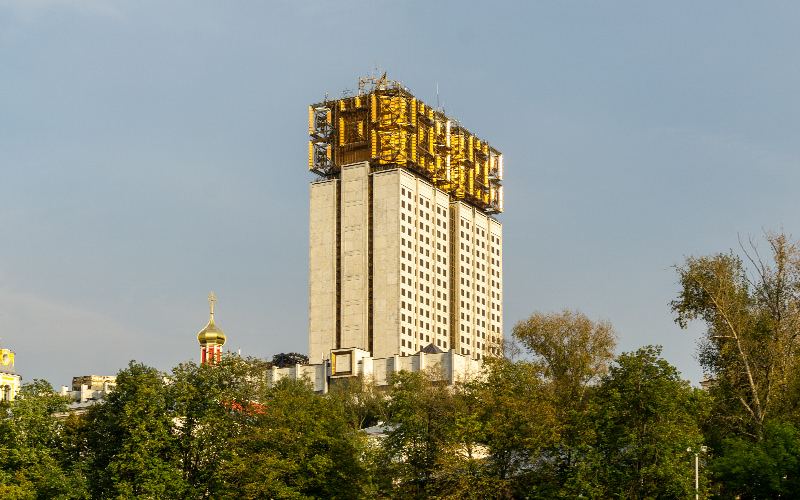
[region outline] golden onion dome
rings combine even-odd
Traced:
[[[219,345],[221,346],[225,344],[226,339],[225,335],[219,327],[215,324],[212,316],[208,324],[198,335],[198,340],[201,346],[214,345]]]
[[[202,347],[209,345],[217,345],[221,346],[225,344],[226,338],[224,334],[214,322],[214,306],[217,301],[212,291],[208,299],[210,306],[210,319],[207,325],[198,335],[198,341]]]

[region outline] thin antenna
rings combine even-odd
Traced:
[[[437,105],[437,111],[441,111],[439,100],[439,94],[438,83],[437,81],[436,87]]]

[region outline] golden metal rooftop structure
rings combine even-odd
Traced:
[[[369,161],[372,171],[401,167],[416,173],[456,199],[462,200],[489,214],[503,212],[503,158],[500,152],[462,127],[458,121],[416,99],[400,82],[387,80],[385,74],[380,78],[360,78],[357,95],[311,105],[309,109],[309,170],[325,178],[336,178],[344,164]]]

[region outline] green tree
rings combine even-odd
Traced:
[[[565,309],[561,313],[549,312],[545,313],[535,312],[528,318],[517,323],[512,330],[512,334],[544,368],[546,377],[551,381],[555,394],[565,403],[582,402],[588,386],[605,373],[609,362],[613,359],[617,341],[617,337],[610,322],[601,320],[595,323],[582,313]]]
[[[88,446],[91,450],[91,465],[90,485],[94,498],[178,498],[184,495],[184,484],[181,479],[175,453],[176,441],[172,432],[175,414],[170,410],[165,386],[165,375],[153,368],[132,361],[126,369],[118,372],[116,390],[108,395],[103,403],[94,406],[86,413],[90,430]]]
[[[10,405],[4,403],[0,420],[0,492],[3,498],[65,499],[70,498],[86,498],[85,485],[79,469],[61,458],[61,422],[54,414],[66,412],[66,398],[56,395],[49,383],[40,379],[22,385],[15,401]]]
[[[602,381],[590,403],[588,421],[594,435],[581,463],[574,470],[568,485],[574,495],[580,494],[591,497],[637,499],[664,499],[689,498],[694,495],[693,455],[686,448],[698,449],[703,439],[699,424],[707,412],[707,395],[701,390],[691,388],[687,381],[681,380],[676,369],[660,357],[661,347],[648,346],[634,352],[621,354]]]
[[[498,359],[488,361],[485,378],[476,382],[475,394],[480,403],[477,410],[482,427],[481,431],[482,441],[489,450],[489,463],[497,477],[504,480],[516,476],[531,468],[537,459],[542,448],[553,445],[559,434],[556,401],[546,387],[541,368],[537,364],[523,361],[511,362],[507,360]]]
[[[393,374],[390,380],[392,386],[387,405],[388,423],[392,428],[382,446],[386,455],[385,470],[399,486],[392,492],[400,498],[427,498],[440,469],[443,458],[453,450],[456,401],[450,389],[441,383],[434,382],[438,377],[429,373],[411,373],[402,371]]]
[[[171,371],[168,384],[163,387],[169,412],[173,415],[171,429],[172,443],[171,452],[175,460],[170,461],[179,469],[183,485],[182,498],[218,498],[226,488],[221,465],[233,457],[231,443],[248,423],[242,412],[263,392],[264,368],[266,364],[254,359],[243,360],[237,356],[226,355],[214,364],[183,363]]]
[[[355,431],[372,426],[385,419],[384,407],[383,403],[388,392],[385,388],[378,387],[373,378],[369,377],[358,376],[339,379],[330,385],[328,397],[334,399],[336,404],[340,406],[351,428]]]
[[[242,499],[361,499],[367,479],[361,460],[362,442],[350,426],[336,401],[314,393],[310,383],[305,381],[281,379],[257,401],[237,409],[250,423],[229,443],[235,454],[222,465],[227,487],[219,498]]]
[[[307,355],[291,352],[293,353],[280,353],[273,355],[272,362],[271,360],[272,365],[276,366],[280,368],[287,367],[291,367],[300,364],[308,364],[309,360]]]
[[[765,420],[775,417],[796,415],[798,400],[798,351],[800,341],[800,247],[784,233],[766,232],[772,262],[764,261],[752,239],[749,252],[742,246],[745,255],[753,266],[753,275],[749,274],[741,259],[731,252],[699,257],[688,257],[683,265],[676,266],[681,290],[677,299],[671,303],[678,324],[684,328],[691,320],[702,320],[707,328],[700,345],[698,358],[705,372],[713,377],[715,384],[712,390],[717,403],[716,418],[730,428],[761,439]]]
[[[531,470],[532,479],[536,478],[543,498],[551,497],[564,490],[566,484],[585,463],[588,441],[593,437],[586,421],[587,402],[591,399],[592,389],[605,373],[614,357],[617,340],[617,336],[610,322],[602,320],[594,322],[581,312],[564,309],[560,312],[534,313],[528,318],[517,323],[512,330],[513,336],[533,358],[533,363],[541,368],[541,376],[552,396],[557,412],[555,419],[558,424],[559,440],[541,452],[538,471]]]
[[[790,424],[772,420],[764,424],[764,439],[759,441],[746,436],[732,436],[725,439],[722,444],[721,455],[712,461],[710,467],[714,481],[720,485],[719,497],[725,499],[736,499],[747,500],[765,498],[800,499],[800,432]]]
[[[521,361],[512,362],[506,359],[488,359],[485,364],[483,377],[467,385],[465,396],[474,399],[474,403],[465,406],[469,413],[466,418],[472,415],[476,425],[459,440],[465,441],[470,434],[485,449],[486,457],[481,460],[479,471],[486,476],[476,493],[487,495],[480,498],[501,498],[515,491],[525,491],[530,497],[540,489],[531,479],[538,471],[544,450],[555,447],[562,427],[557,401],[544,376],[544,369],[537,362]]]

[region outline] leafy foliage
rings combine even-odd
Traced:
[[[379,387],[367,377],[335,379],[328,395],[316,394],[308,381],[283,379],[272,385],[266,382],[273,362],[304,362],[300,355],[276,355],[272,361],[225,356],[213,365],[181,364],[167,374],[134,361],[118,374],[116,391],[82,415],[65,415],[65,401],[44,381],[25,384],[15,402],[0,402],[0,498],[37,499],[51,498],[322,499],[396,498],[469,500],[607,498],[644,499],[693,498],[695,452],[705,443],[711,451],[701,456],[700,498],[796,498],[800,485],[800,435],[797,430],[800,376],[794,344],[796,325],[793,243],[780,238],[771,243],[777,264],[768,268],[756,258],[758,280],[748,277],[741,261],[731,255],[689,259],[680,270],[683,290],[672,306],[680,324],[699,318],[708,325],[699,360],[718,382],[708,393],[691,387],[652,345],[614,357],[616,337],[610,322],[593,322],[580,312],[535,313],[514,327],[514,336],[528,355],[527,359],[494,358],[485,360],[481,374],[448,387],[436,366],[419,373],[392,373],[389,387]],[[369,438],[361,430],[380,423],[386,438]]]
[[[425,498],[427,489],[435,478],[441,460],[447,451],[455,430],[454,411],[455,400],[452,393],[442,384],[434,384],[425,374],[419,373],[397,372],[392,377],[392,388],[387,404],[389,423],[394,425],[383,446],[387,456],[387,466],[395,481],[400,483],[404,498]]]
[[[684,264],[676,267],[681,287],[679,297],[671,304],[677,323],[684,327],[692,320],[703,320],[707,330],[700,347],[698,358],[706,373],[713,377],[717,409],[714,413],[720,422],[735,432],[742,432],[761,439],[763,435],[763,425],[766,420],[783,415],[796,415],[798,407],[800,330],[800,247],[785,234],[768,232],[766,236],[772,259],[771,264],[763,261],[754,242],[750,240],[750,250],[744,252],[754,269],[754,276],[749,275],[741,259],[731,253],[687,258]]]
[[[707,394],[697,389],[692,389],[686,381],[681,380],[676,369],[660,357],[661,347],[648,346],[633,352],[620,355],[608,374],[604,377],[591,403],[589,418],[595,435],[591,442],[594,454],[590,455],[593,486],[602,486],[604,498],[652,499],[688,498],[695,488],[690,474],[675,474],[680,470],[690,471],[693,460],[687,448],[698,449],[703,439],[699,424],[706,412]]]
[[[361,442],[350,428],[341,408],[335,405],[335,401],[314,393],[309,383],[302,381],[282,379],[273,388],[268,390],[259,404],[248,411],[253,421],[230,443],[236,453],[222,466],[227,486],[220,498],[241,499],[356,499],[362,497],[361,490],[366,481],[363,467],[360,461]]]
[[[720,486],[720,497],[725,499],[790,498],[800,498],[800,433],[793,425],[775,421],[768,421],[764,427],[764,439],[760,441],[747,437],[730,437],[725,440],[721,450],[722,454],[713,461],[710,468],[715,480]]]
[[[291,352],[293,353],[283,353],[275,354],[272,359],[272,365],[276,366],[280,368],[286,367],[290,367],[301,364],[308,364],[309,360],[307,355]]]
[[[168,399],[164,374],[142,364],[131,362],[128,368],[118,373],[116,390],[108,396],[103,404],[94,406],[88,414],[89,424],[89,443],[91,451],[91,467],[94,472],[90,485],[94,497],[150,498],[179,497],[183,495],[183,485],[180,479],[175,452],[176,442],[172,429],[175,424]]]
[[[63,461],[60,432],[62,424],[53,414],[66,411],[66,398],[56,395],[48,382],[35,380],[21,386],[15,402],[9,407],[8,403],[3,403],[0,426],[0,498],[38,499],[42,498],[71,499],[87,498],[84,481],[79,468],[71,466]]]
[[[554,392],[560,396],[563,403],[581,401],[588,386],[605,373],[609,362],[613,359],[617,337],[610,322],[604,321],[593,322],[581,312],[564,310],[560,313],[551,312],[545,313],[535,312],[527,319],[517,323],[512,330],[513,336],[534,356],[536,361],[544,367],[546,376],[552,383]]]

